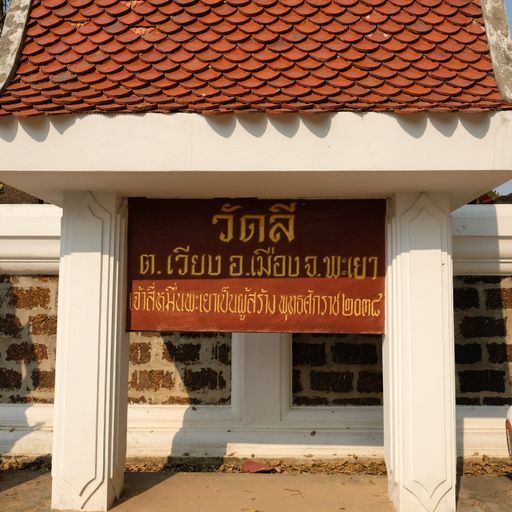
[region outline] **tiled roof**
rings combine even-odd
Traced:
[[[190,112],[275,111],[477,111],[505,108],[493,75],[479,0],[48,0],[34,0],[29,16],[26,38],[16,74],[0,96],[0,115],[13,114],[23,116],[80,112]]]

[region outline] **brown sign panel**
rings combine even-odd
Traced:
[[[299,200],[216,199],[212,200],[158,199],[132,199],[129,203],[128,276],[129,299],[127,330],[184,331],[381,333],[384,327],[384,301],[385,247],[384,228],[385,200]]]

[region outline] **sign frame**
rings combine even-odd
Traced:
[[[380,334],[384,332],[385,224],[386,201],[381,199],[135,199],[129,199],[128,246],[128,292],[127,331],[267,332],[365,333]]]

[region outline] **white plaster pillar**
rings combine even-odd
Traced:
[[[120,197],[112,193],[69,192],[64,194],[59,287],[55,413],[52,470],[52,508],[62,510],[105,511],[121,493],[123,485],[126,444],[128,367],[128,350],[125,332],[125,280],[126,206]]]
[[[405,193],[396,195],[389,203],[387,225],[386,332],[383,349],[385,455],[388,474],[390,496],[399,512],[455,512],[456,465],[454,353],[452,292],[451,221],[447,195]]]

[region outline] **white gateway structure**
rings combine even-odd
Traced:
[[[65,510],[107,510],[122,492],[127,430],[127,347],[125,335],[127,197],[174,198],[256,197],[271,198],[387,199],[384,364],[384,447],[390,494],[398,511],[455,511],[456,465],[452,291],[451,211],[512,177],[509,37],[502,0],[438,0],[226,0],[155,0],[128,2],[110,0],[12,0],[0,41],[0,180],[63,207],[60,272],[52,507]],[[271,352],[283,344],[283,334],[237,334],[246,359],[257,344]],[[247,417],[265,431],[269,412],[254,405]],[[273,381],[267,382],[275,419],[285,417]]]

